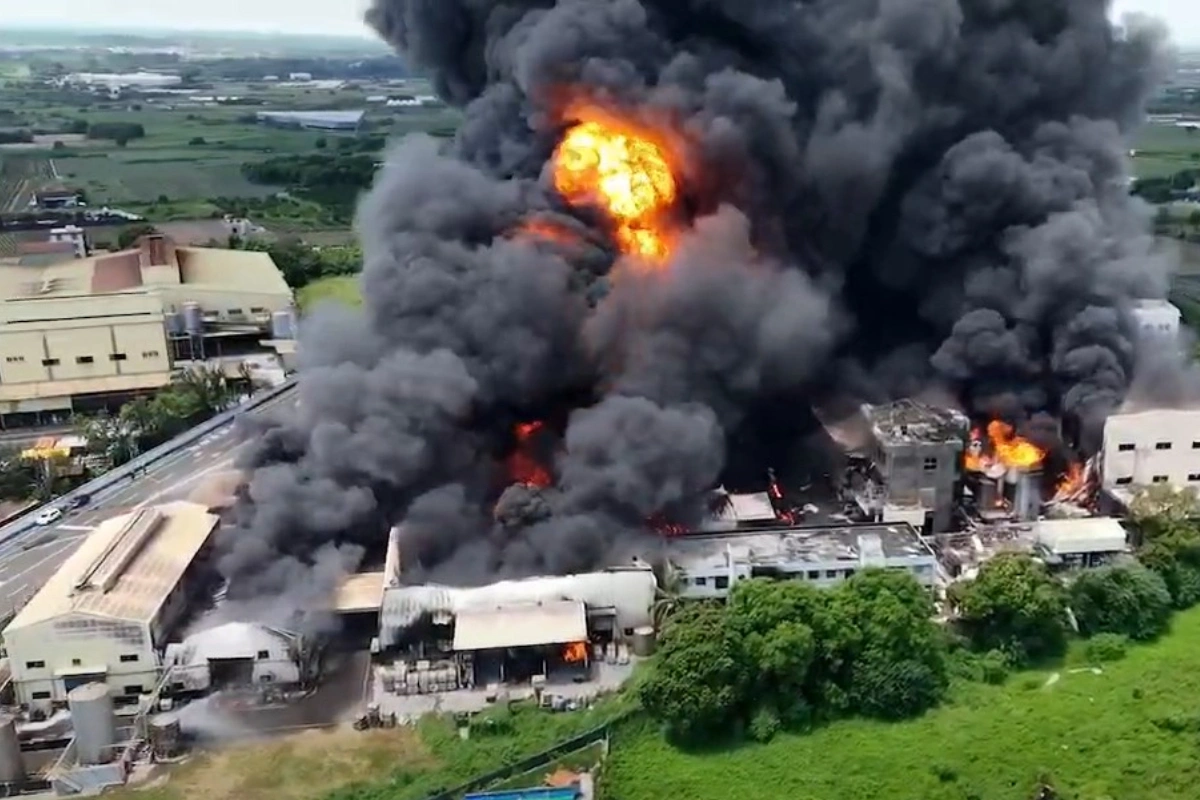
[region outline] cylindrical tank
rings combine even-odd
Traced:
[[[183,302],[183,313],[184,325],[187,333],[194,335],[199,335],[203,333],[203,314],[199,304],[192,301]]]
[[[181,735],[181,726],[178,716],[173,713],[161,713],[150,720],[148,737],[153,753],[158,757],[169,757],[174,755],[178,752]]]
[[[0,784],[10,784],[22,781],[25,776],[24,768],[16,726],[16,720],[12,715],[0,714]]]
[[[112,697],[106,683],[89,683],[72,689],[68,695],[68,703],[74,729],[77,757],[80,764],[89,765],[105,763],[112,758],[112,747],[116,740],[116,728]]]
[[[271,322],[271,334],[273,339],[280,340],[289,340],[294,338],[295,334],[293,316],[292,312],[288,310],[277,311],[272,313]]]
[[[634,629],[631,643],[633,653],[640,657],[646,657],[652,655],[656,647],[656,636],[654,628],[650,626],[639,627]]]
[[[185,334],[185,328],[183,316],[180,312],[171,312],[165,315],[165,323],[168,334],[174,336],[179,336]]]
[[[982,474],[977,484],[978,492],[976,497],[977,505],[980,511],[990,511],[1003,504],[1003,493],[996,480]]]

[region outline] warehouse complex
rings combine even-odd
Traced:
[[[5,628],[3,635],[11,666],[13,684],[18,702],[35,707],[64,702],[71,689],[90,682],[106,682],[116,696],[135,697],[153,688],[159,678],[159,652],[202,588],[205,559],[218,518],[201,505],[178,501],[164,506],[142,508],[104,522],[94,531]]]
[[[19,423],[108,405],[167,384],[176,365],[264,349],[264,343],[293,337],[292,293],[268,253],[177,246],[168,238],[156,233],[142,238],[134,249],[40,266],[0,265],[0,421]]]

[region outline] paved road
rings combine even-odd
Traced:
[[[228,425],[148,467],[146,472],[132,481],[117,484],[95,494],[85,508],[65,514],[57,525],[33,528],[0,545],[0,616],[24,602],[66,559],[84,538],[103,520],[148,504],[185,499],[207,475],[231,468],[238,445],[234,425]],[[296,401],[295,391],[286,393],[248,412],[257,415]]]

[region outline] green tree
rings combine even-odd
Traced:
[[[1001,650],[1016,664],[1061,654],[1066,645],[1066,593],[1064,587],[1048,573],[1044,565],[1023,554],[1001,554],[986,562],[975,579],[952,587],[951,600],[958,612],[961,623],[977,650]]]
[[[739,684],[741,672],[725,628],[725,616],[720,608],[707,605],[692,605],[672,619],[663,633],[660,650],[649,673],[638,689],[639,698],[649,714],[663,724],[669,736],[679,741],[696,744],[723,738],[731,733],[744,703]]]
[[[129,226],[118,233],[117,244],[118,249],[123,250],[131,248],[138,240],[144,236],[153,234],[158,231],[153,225],[146,223],[140,223]]]
[[[43,484],[42,475],[37,462],[21,457],[19,451],[13,448],[5,448],[0,454],[0,500],[21,501],[34,498]]]
[[[1188,608],[1200,601],[1200,524],[1197,520],[1200,515],[1200,502],[1195,488],[1175,489],[1168,486],[1152,486],[1138,494],[1131,503],[1130,518],[1138,548],[1138,557],[1142,563],[1162,577],[1177,609]]]
[[[1071,585],[1069,591],[1070,603],[1081,632],[1087,637],[1102,633],[1120,634],[1134,640],[1150,640],[1164,632],[1169,624],[1173,601],[1164,579],[1157,573],[1140,565],[1106,567],[1081,573]]]

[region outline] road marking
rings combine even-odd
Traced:
[[[68,525],[59,525],[56,529],[67,531],[94,531],[97,526]]]
[[[217,462],[202,470],[188,475],[183,478],[172,483],[145,498],[142,502],[133,507],[139,509],[149,505],[164,495],[179,489],[208,474],[231,465],[235,459],[231,457]]]

